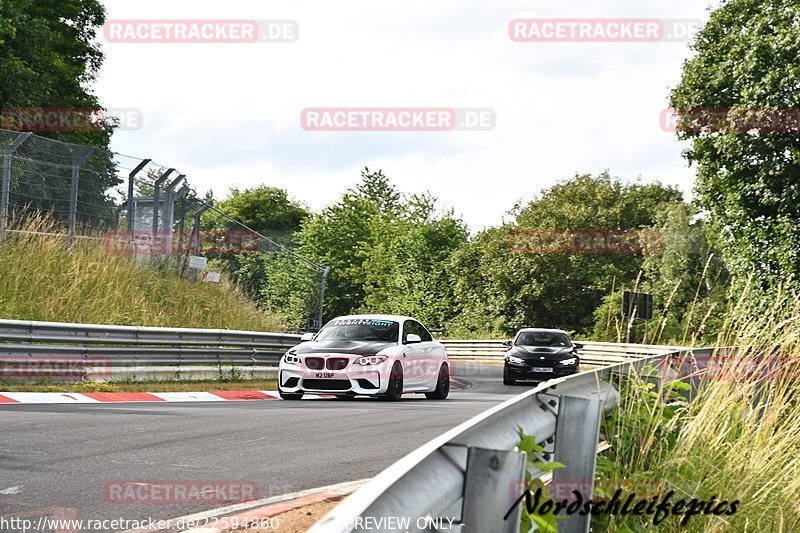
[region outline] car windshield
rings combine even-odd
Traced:
[[[367,319],[337,319],[328,323],[319,333],[315,339],[317,341],[349,340],[352,341],[373,341],[398,342],[399,327],[399,323],[391,320]]]
[[[516,345],[523,346],[539,346],[562,347],[567,347],[571,346],[568,336],[562,333],[554,332],[524,332],[519,334],[515,343]]]

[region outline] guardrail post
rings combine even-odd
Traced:
[[[514,503],[520,488],[524,486],[526,462],[527,458],[524,453],[511,451],[502,451],[471,447],[468,451],[467,468],[465,480],[461,522],[463,526],[462,533],[519,533],[521,505],[517,505],[513,513],[504,520],[504,514]],[[439,526],[430,530],[450,530],[446,521]]]
[[[74,243],[75,229],[77,214],[77,208],[80,166],[85,162],[97,148],[92,146],[87,148],[84,152],[73,160],[71,175],[70,204],[69,208],[68,229],[68,242],[71,247]]]
[[[570,504],[578,499],[572,491],[579,492],[584,503],[593,497],[595,468],[601,416],[603,410],[602,401],[597,398],[587,398],[564,395],[559,400],[555,447],[555,461],[563,463],[566,467],[553,470],[552,486],[557,490],[554,500],[559,501],[566,498]],[[559,532],[574,533],[589,533],[591,514],[583,515],[576,514],[567,515],[565,520],[559,522]]]
[[[8,225],[10,198],[11,164],[11,156],[32,134],[29,132],[22,133],[16,137],[14,141],[3,151],[3,159],[2,182],[0,188],[0,242],[4,242]]]

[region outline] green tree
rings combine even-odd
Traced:
[[[102,110],[99,100],[89,89],[90,84],[95,80],[103,59],[96,33],[105,21],[105,10],[98,0],[74,0],[66,2],[51,0],[0,0],[0,95],[0,112],[16,109],[47,108],[87,112]],[[41,136],[99,148],[84,165],[79,193],[82,208],[79,217],[85,222],[107,221],[112,213],[113,202],[105,193],[119,183],[112,154],[108,149],[115,123],[104,120],[97,127],[77,129],[70,131],[38,131]],[[17,178],[25,180],[25,189],[19,193],[21,200],[41,209],[55,208],[65,198],[50,198],[41,189],[48,181],[36,182],[37,177],[47,174],[52,182],[54,172],[68,178],[69,169],[29,163],[26,174]],[[19,151],[28,159],[44,159],[51,163],[66,165],[81,151],[65,146],[30,140]],[[0,119],[0,127],[25,131],[29,129],[12,110]]]
[[[511,212],[515,217],[514,223],[482,231],[455,256],[456,285],[455,298],[460,307],[457,322],[463,333],[505,335],[523,326],[559,327],[584,333],[591,330],[595,321],[594,312],[614,286],[633,283],[642,265],[642,255],[637,253],[572,253],[568,248],[532,253],[514,247],[515,232],[521,230],[635,230],[653,227],[658,213],[667,206],[682,203],[681,193],[677,189],[656,183],[624,183],[605,172],[597,176],[577,175],[546,190],[525,206],[518,206]]]
[[[719,329],[728,289],[729,275],[719,252],[709,241],[707,225],[697,214],[691,205],[682,203],[666,206],[657,213],[655,227],[660,237],[658,246],[649,254],[644,256],[640,274],[632,288],[654,294],[654,318],[648,324],[648,340],[653,342],[690,343],[699,339],[713,342],[714,336]],[[594,339],[620,342],[626,338],[628,323],[621,318],[621,290],[604,296],[602,305],[595,310]],[[643,323],[638,321],[631,325],[631,338],[636,341],[644,337]]]
[[[800,262],[800,144],[797,119],[800,102],[800,70],[797,59],[800,55],[800,5],[794,0],[724,0],[718,9],[712,11],[707,25],[698,33],[693,44],[695,55],[685,62],[680,82],[671,94],[671,106],[679,112],[677,131],[679,139],[691,140],[691,146],[684,154],[689,163],[697,166],[696,198],[710,216],[710,223],[732,273],[741,280],[752,275],[757,282],[767,285],[790,276],[797,278]],[[784,111],[790,122],[755,125],[757,120],[771,121]]]
[[[453,315],[452,292],[454,281],[448,268],[453,253],[467,240],[466,226],[449,212],[439,213],[434,198],[427,194],[402,195],[381,171],[371,171],[365,167],[358,186],[345,192],[339,200],[306,219],[297,235],[297,252],[319,263],[331,267],[325,298],[325,319],[354,312],[406,313],[415,315],[428,324],[441,324]],[[303,302],[309,300],[295,296],[295,303],[285,304],[287,295],[312,291],[307,281],[285,279],[288,283],[305,284],[305,288],[292,289],[275,283],[261,294],[269,300],[269,307],[283,312],[293,323],[302,325]]]
[[[281,246],[289,248],[294,247],[293,236],[309,214],[304,206],[290,198],[286,190],[263,185],[248,189],[231,189],[228,197],[215,205],[217,209],[268,238],[271,242],[258,238],[260,252],[229,255],[221,255],[215,258],[231,276],[244,292],[260,303],[273,307],[277,301],[296,307],[302,303],[307,320],[310,315],[311,295],[307,294],[310,289],[319,285],[315,281],[305,290],[294,293],[285,289],[302,280],[316,279],[318,273],[283,250]],[[208,211],[203,217],[203,229],[241,232],[250,235],[241,225],[213,211]]]

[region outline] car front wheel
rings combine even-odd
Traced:
[[[382,399],[390,401],[399,401],[401,398],[403,390],[403,374],[402,367],[399,362],[396,362],[392,368],[390,373],[387,391],[382,397]]]
[[[450,379],[448,365],[443,365],[440,370],[435,390],[425,394],[426,398],[431,399],[437,399],[442,400],[448,398],[450,387]]]
[[[516,381],[510,377],[510,374],[507,368],[504,367],[503,377],[503,381],[504,385],[515,385]]]

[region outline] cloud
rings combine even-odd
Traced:
[[[705,18],[704,6],[689,0],[651,6],[628,1],[588,2],[455,1],[390,3],[359,1],[272,2],[185,0],[159,1],[107,2],[109,19],[290,19],[299,21],[300,39],[292,44],[103,44],[107,57],[95,90],[107,107],[136,107],[143,110],[144,128],[116,133],[111,147],[123,153],[148,157],[181,169],[200,192],[211,189],[221,198],[230,186],[246,187],[264,183],[287,188],[293,196],[318,209],[331,202],[357,181],[361,167],[380,168],[406,192],[429,190],[464,217],[473,230],[498,223],[515,202],[577,172],[609,172],[624,178],[660,179],[690,192],[694,174],[679,155],[683,146],[659,125],[659,114],[666,106],[669,88],[679,81],[681,63],[690,54],[686,43],[513,43],[507,36],[507,22],[514,17],[616,17]],[[497,127],[489,131],[419,132],[307,132],[300,127],[300,112],[307,107],[490,107],[496,111]]]

